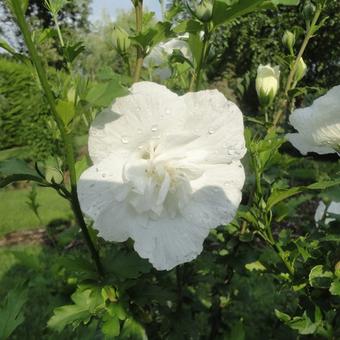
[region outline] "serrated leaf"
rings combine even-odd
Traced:
[[[270,196],[268,199],[267,204],[267,208],[268,210],[272,209],[275,205],[282,201],[299,193],[303,190],[302,189],[301,187],[295,187],[285,190],[274,191]]]
[[[329,288],[331,284],[334,274],[330,271],[328,271],[324,269],[323,265],[318,265],[314,267],[313,267],[309,275],[309,282],[312,287],[317,288]]]
[[[86,97],[86,101],[94,105],[101,107],[106,107],[110,105],[115,98],[126,95],[128,94],[128,90],[120,84],[116,78],[110,81],[105,83],[99,83],[93,86],[89,91]]]

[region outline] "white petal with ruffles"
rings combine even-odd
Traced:
[[[179,96],[160,85],[148,82],[142,82],[133,85],[128,96],[117,99],[110,108],[98,115],[91,127],[89,139],[89,152],[94,165],[83,173],[78,184],[78,195],[83,212],[94,220],[94,226],[103,238],[110,241],[124,241],[129,237],[133,239],[135,249],[141,257],[147,258],[158,270],[169,270],[179,264],[190,261],[201,253],[204,241],[210,229],[230,222],[234,217],[241,199],[241,191],[244,181],[244,171],[240,161],[246,151],[244,143],[242,114],[236,105],[226,100],[222,94],[215,90],[202,91]]]

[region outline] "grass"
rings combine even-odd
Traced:
[[[32,229],[42,227],[38,219],[26,203],[28,200],[28,193],[30,192],[30,188],[18,190],[0,190],[0,237],[9,232],[25,229]],[[43,188],[37,187],[37,201],[40,206],[38,210],[44,226],[45,225],[54,220],[60,218],[69,219],[72,215],[68,202],[57,194],[53,189],[47,188]]]

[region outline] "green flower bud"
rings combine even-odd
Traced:
[[[303,16],[304,17],[306,21],[311,21],[314,15],[316,7],[315,9],[315,6],[309,0],[304,7],[302,12]]]
[[[287,30],[286,30],[282,38],[282,43],[290,50],[288,51],[292,51],[295,44],[295,34]]]
[[[212,17],[213,5],[211,1],[207,0],[203,0],[200,4],[196,6],[195,13],[198,19],[202,21],[203,22],[208,22],[211,18]]]
[[[294,78],[296,82],[300,81],[305,75],[307,71],[307,66],[304,61],[302,57],[298,60],[298,61]]]
[[[279,87],[279,83],[280,73],[279,66],[272,67],[269,63],[268,65],[259,65],[257,72],[256,85],[256,89],[260,103],[264,107],[270,105],[273,101],[277,93]]]
[[[122,54],[126,53],[129,48],[131,44],[131,42],[129,38],[129,34],[123,29],[115,25],[112,36],[113,40],[113,44],[120,54]]]

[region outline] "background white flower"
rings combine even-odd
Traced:
[[[315,214],[314,218],[317,225],[318,225],[321,220],[325,217],[326,217],[324,221],[325,224],[329,224],[330,222],[335,221],[335,217],[329,217],[325,216],[325,214],[329,214],[340,215],[340,202],[331,202],[328,207],[326,206],[324,202],[320,201],[318,206],[315,212]]]
[[[315,100],[313,104],[309,107],[295,110],[290,116],[290,123],[299,132],[286,135],[287,139],[305,156],[308,152],[315,152],[321,154],[325,154],[339,152],[340,148],[340,85],[334,87],[325,95]]]
[[[167,63],[168,63],[168,57],[172,55],[175,50],[179,50],[183,55],[186,59],[191,60],[192,56],[188,43],[184,40],[188,36],[179,36],[181,37],[171,39],[166,42],[162,42],[155,46],[144,60],[143,67],[152,68],[157,68],[155,73],[161,80],[165,80],[171,76],[171,70]]]
[[[244,143],[242,114],[236,105],[229,101],[217,90],[208,90],[179,96],[159,84],[148,82],[141,82],[133,85],[129,95],[116,100],[111,108],[99,114],[91,127],[89,139],[89,152],[94,165],[83,173],[79,181],[78,194],[83,212],[94,220],[94,226],[105,240],[122,242],[130,237],[135,241],[134,247],[141,257],[148,258],[155,268],[168,270],[179,264],[190,261],[198,256],[202,250],[202,245],[211,228],[230,222],[234,217],[241,199],[241,192],[245,177],[243,168],[240,160],[246,152]]]

